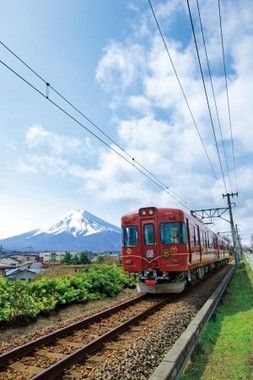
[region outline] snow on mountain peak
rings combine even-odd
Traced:
[[[44,226],[40,228],[35,231],[34,236],[43,233],[51,234],[55,235],[63,233],[69,233],[75,237],[78,235],[85,235],[85,236],[97,233],[103,231],[116,231],[116,227],[106,222],[91,214],[85,210],[72,210],[67,212],[58,218],[50,222]]]
[[[10,250],[25,251],[29,246],[34,252],[49,251],[70,251],[81,252],[85,250],[93,252],[115,251],[119,251],[121,247],[121,228],[111,224],[95,216],[84,210],[71,210],[60,217],[48,223],[42,227],[16,236],[1,240],[0,242],[5,248]]]

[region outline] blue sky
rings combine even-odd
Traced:
[[[189,1],[209,100],[209,108],[206,100],[193,39],[187,3],[177,0],[152,0],[152,5],[166,44],[167,51],[160,35],[148,0],[40,0],[0,1],[1,62],[0,69],[0,139],[1,143],[0,158],[1,175],[0,180],[0,239],[19,234],[40,227],[71,209],[84,209],[109,222],[119,226],[121,215],[147,205],[177,207],[185,210],[226,207],[226,201],[221,194],[239,193],[231,200],[237,204],[233,211],[243,243],[249,243],[253,227],[253,165],[253,130],[251,126],[253,107],[253,74],[252,65],[253,35],[253,5],[251,0],[233,1],[221,1],[222,27],[226,62],[228,98],[224,76],[220,30],[217,2],[198,0],[215,97],[215,103],[212,94],[199,23],[196,1]],[[220,219],[213,219],[215,231],[230,231],[230,224]],[[4,45],[10,49],[41,77],[43,82],[9,52]],[[17,76],[6,65],[45,95],[49,95],[50,102]],[[87,117],[85,118],[60,98],[53,89],[57,91]],[[52,101],[72,115],[72,119],[55,106]],[[45,81],[50,83],[48,94]],[[147,178],[152,173],[153,181]]]

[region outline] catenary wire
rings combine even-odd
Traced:
[[[196,0],[196,4],[197,6],[199,19],[201,31],[202,38],[203,40],[203,44],[205,52],[207,66],[209,75],[212,92],[215,107],[217,120],[221,137],[223,153],[226,165],[231,192],[232,192],[232,188],[230,174],[227,157],[224,144],[224,140],[222,132],[220,119],[216,100],[214,88],[209,61],[205,39],[204,34],[203,24],[202,22],[200,9],[198,0]]]
[[[216,150],[218,157],[224,186],[225,190],[226,194],[227,193],[227,189],[224,172],[221,160],[216,134],[213,120],[211,111],[210,104],[207,92],[204,75],[202,66],[200,58],[198,46],[194,27],[193,22],[191,10],[189,2],[189,0],[187,0],[187,3],[190,21],[193,35],[194,39],[195,48],[199,65],[201,76],[202,81],[204,89],[205,96],[207,104],[209,116],[210,118],[212,129],[215,142]]]
[[[171,56],[164,37],[162,32],[157,18],[154,9],[152,5],[151,0],[148,0],[153,16],[162,40],[166,51],[173,69],[174,73],[176,77],[180,88],[187,106],[189,112],[196,130],[197,132],[202,145],[207,158],[212,171],[214,177],[220,189],[221,194],[222,193],[222,189],[221,188],[213,166],[210,159],[206,148],[195,119],[194,117],[190,106],[186,95],[179,77]]]
[[[237,183],[237,174],[236,169],[235,154],[233,137],[232,128],[231,114],[229,97],[227,79],[227,73],[225,57],[225,52],[223,34],[222,21],[221,17],[221,13],[220,0],[218,0],[219,20],[221,36],[222,53],[223,57],[223,62],[224,74],[226,89],[227,106],[228,108],[229,121],[231,140],[232,148],[233,164],[235,179],[236,189],[236,193],[238,188]]]
[[[135,165],[136,161],[130,156],[133,159],[130,161],[110,145],[103,140],[68,112],[42,92],[31,83],[13,69],[1,60],[0,59],[0,63],[4,66],[10,71],[23,81],[29,86],[61,111],[79,125],[105,145],[129,164],[135,167],[136,171],[137,170],[162,190],[164,191],[173,198],[186,207],[186,202],[179,198],[176,193],[172,192],[169,187],[165,185],[156,177],[152,173],[145,169],[145,172],[139,168]],[[150,175],[146,174],[149,173]]]

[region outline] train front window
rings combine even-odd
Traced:
[[[172,222],[168,223],[161,223],[160,228],[160,235],[161,243],[164,244],[186,244],[186,230],[185,223],[177,222]]]
[[[123,247],[133,247],[138,245],[138,230],[137,226],[129,226],[127,227],[123,227]]]
[[[154,245],[155,243],[154,224],[145,224],[144,227],[144,244],[147,245]]]

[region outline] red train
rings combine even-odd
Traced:
[[[198,218],[179,209],[167,208],[146,207],[122,216],[121,223],[123,234],[123,240],[121,256],[122,260],[123,270],[130,273],[139,273],[138,289],[140,292],[155,293],[177,293],[182,291],[187,283],[195,283],[207,273],[215,268],[227,263],[229,256],[229,246],[228,241],[212,231]]]

